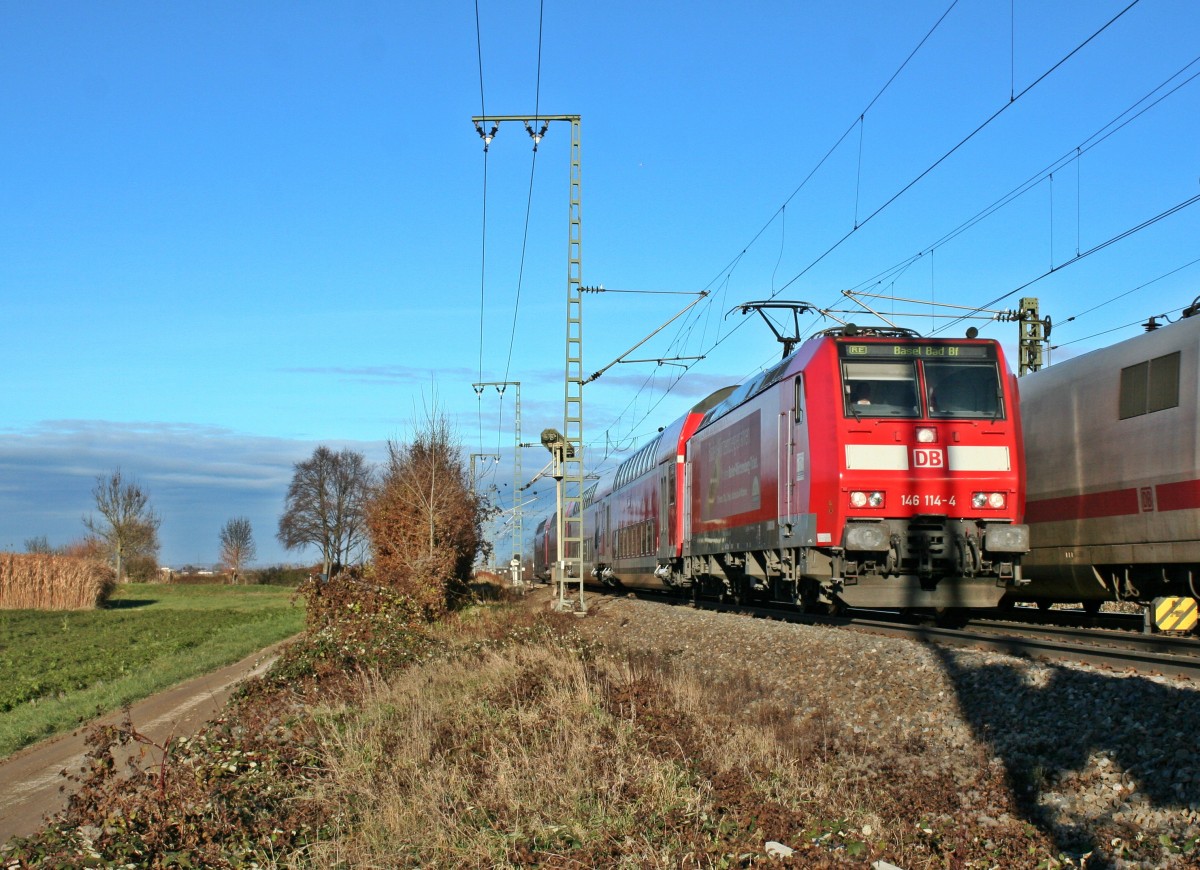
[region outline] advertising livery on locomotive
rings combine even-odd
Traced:
[[[700,402],[593,486],[585,495],[583,564],[592,577],[611,585],[686,590],[694,594],[843,606],[929,609],[991,607],[1022,585],[1021,560],[1028,547],[1028,529],[1023,525],[1024,483],[1021,428],[1014,379],[997,342],[983,339],[924,339],[904,329],[856,329],[852,324],[815,335],[776,366],[740,386],[722,389]],[[545,576],[554,524],[552,518],[540,526],[535,546]]]

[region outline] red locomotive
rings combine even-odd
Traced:
[[[981,339],[924,339],[907,330],[849,326],[821,332],[775,366],[746,383],[714,393],[660,433],[586,493],[584,523],[584,569],[601,582],[630,587],[666,588],[746,600],[758,598],[837,606],[934,609],[991,607],[1023,583],[1019,561],[1030,545],[1027,527],[1021,524],[1024,498],[1021,433],[1015,383],[997,341]],[[547,552],[552,519],[540,528],[534,552]]]

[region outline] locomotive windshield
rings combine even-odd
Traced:
[[[994,359],[965,359],[857,360],[843,359],[842,368],[845,415],[857,418],[878,418],[885,417],[980,418],[995,419],[1004,417],[1002,389],[997,363]]]
[[[992,419],[1003,416],[1001,385],[995,363],[948,362],[927,360],[923,364],[927,390],[928,414],[933,417],[980,418]]]
[[[871,361],[844,361],[843,374],[846,414],[858,417],[915,417],[919,414],[918,398],[919,393],[915,361],[897,362]]]

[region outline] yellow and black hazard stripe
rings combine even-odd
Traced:
[[[1154,626],[1157,631],[1186,632],[1194,629],[1198,619],[1198,604],[1194,598],[1173,596],[1154,599],[1151,605],[1152,616]]]

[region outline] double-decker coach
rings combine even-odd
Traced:
[[[602,477],[591,491],[585,494],[584,520],[585,538],[584,560],[592,576],[607,585],[619,585],[628,587],[686,589],[692,582],[679,571],[685,525],[684,474],[687,443],[708,412],[737,388],[731,385],[715,391],[667,427],[618,466],[616,471]]]

